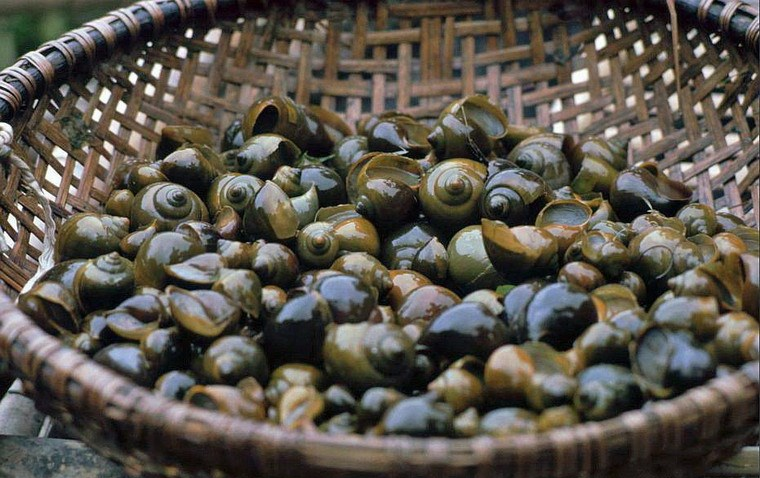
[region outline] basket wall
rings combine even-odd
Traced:
[[[394,108],[432,119],[451,98],[484,92],[507,111],[512,122],[552,125],[555,131],[577,135],[600,134],[631,139],[629,162],[656,158],[671,177],[688,182],[696,191],[699,200],[758,223],[758,112],[760,85],[756,55],[728,40],[684,23],[679,30],[682,88],[676,93],[673,50],[665,12],[643,13],[636,8],[582,5],[572,2],[490,0],[484,2],[358,3],[354,9],[334,1],[324,10],[272,6],[267,13],[249,13],[244,21],[221,21],[213,29],[197,28],[166,36],[94,66],[91,72],[48,92],[13,121],[35,173],[55,203],[54,212],[61,218],[72,212],[95,209],[107,199],[109,171],[128,158],[152,158],[162,125],[184,123],[206,125],[218,134],[257,97],[268,94],[289,94],[301,103],[316,103],[339,112],[352,124],[362,115]],[[35,202],[19,192],[19,175],[12,172],[2,186],[0,225],[13,249],[0,257],[0,280],[17,291],[34,271],[43,230]]]
[[[166,0],[135,8],[96,25],[103,39],[134,34],[133,49],[126,53],[109,53],[106,40],[92,47],[93,59],[110,56],[32,102],[7,98],[0,86],[0,115],[12,120],[24,149],[60,220],[73,212],[97,209],[107,198],[110,174],[129,158],[152,158],[162,125],[178,123],[207,124],[217,135],[260,94],[284,94],[339,111],[351,124],[364,114],[396,108],[430,119],[452,98],[483,92],[507,109],[512,122],[543,124],[565,133],[617,135],[631,139],[630,162],[656,158],[672,177],[686,181],[697,190],[698,198],[756,223],[759,209],[758,118],[760,85],[756,55],[758,27],[747,31],[748,47],[685,22],[679,28],[681,88],[677,91],[670,33],[662,10],[645,11],[640,5],[508,0],[477,2],[358,2],[354,6],[333,2],[312,8],[304,5],[249,10],[244,19],[220,18],[214,27],[186,28],[191,18],[214,6],[238,4],[232,0]],[[436,476],[629,476],[688,477],[736,450],[758,424],[758,384],[739,373],[615,420],[506,441],[486,437],[470,440],[306,436],[169,402],[100,367],[36,328],[4,299],[0,298],[0,353],[26,381],[39,407],[78,431],[88,442],[136,471],[152,470],[175,476],[181,470],[199,476],[223,476],[214,469],[236,476]],[[18,290],[33,273],[43,234],[38,205],[19,190],[19,173],[12,168],[1,186],[0,225],[13,249],[0,256],[0,277],[7,288]],[[729,26],[744,13],[755,19],[758,12],[733,2],[709,2],[708,16]],[[148,44],[139,41],[145,29],[157,37],[162,25],[183,27]],[[37,76],[53,83],[52,69],[42,64]],[[18,73],[3,78],[20,82]]]

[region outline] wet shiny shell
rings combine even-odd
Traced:
[[[455,159],[439,163],[423,175],[419,192],[419,197],[422,210],[426,216],[432,223],[451,230],[458,230],[465,226],[476,223],[479,217],[479,205],[486,175],[485,166],[472,160],[460,159]]]
[[[156,221],[156,226],[159,231],[172,230],[183,221],[192,220],[208,221],[209,217],[208,210],[200,198],[191,190],[178,184],[165,182],[158,182],[143,188],[135,197],[131,212],[131,228],[137,229],[147,226]]]
[[[455,305],[444,311],[430,322],[420,338],[419,343],[428,347],[438,354],[453,360],[457,359],[466,355],[472,355],[484,360],[488,358],[491,352],[506,342],[507,334],[506,326],[482,304],[473,302],[468,302]]]
[[[280,166],[294,164],[302,152],[293,142],[282,136],[275,134],[260,134],[248,139],[238,150],[234,150],[225,155],[225,165],[229,171],[252,175],[264,180],[271,179]]]
[[[582,371],[579,377],[579,385],[574,402],[576,408],[586,420],[600,421],[616,416],[623,412],[641,407],[644,401],[644,395],[633,374],[627,368],[615,365],[604,364],[594,366]]]
[[[372,387],[383,386],[399,386],[411,375],[414,359],[414,346],[410,338],[398,327],[392,324],[370,324],[366,323],[330,325],[324,344],[324,364],[328,373],[334,380],[344,383],[356,392],[362,392]]]
[[[429,322],[436,318],[440,313],[461,302],[460,297],[450,290],[444,287],[436,285],[424,285],[409,292],[402,300],[396,311],[399,325],[405,325],[415,323],[420,323],[424,324]]]
[[[77,294],[77,298],[83,310],[88,311],[111,308],[133,294],[135,286],[135,279],[134,266],[130,260],[122,258],[116,251],[92,260],[78,270],[73,285]]]
[[[264,327],[264,336],[265,346],[269,357],[273,357],[282,362],[292,362],[319,363],[322,357],[322,349],[325,338],[327,325],[333,320],[328,303],[319,294],[312,292],[288,300],[274,317],[266,321]]]
[[[37,283],[27,292],[19,296],[18,303],[19,309],[30,317],[41,328],[51,334],[68,333],[75,333],[79,332],[82,320],[75,295],[61,283],[49,281],[43,281]]]
[[[205,378],[212,383],[218,383],[232,385],[236,384],[245,377],[253,377],[260,383],[266,383],[269,377],[269,368],[266,355],[260,345],[253,340],[246,337],[234,336],[220,337],[212,343],[205,352],[203,358],[203,370]]]
[[[448,261],[448,276],[463,292],[468,293],[481,288],[494,289],[506,281],[502,275],[498,273],[491,262],[484,246],[481,226],[476,225],[463,228],[454,235],[449,243],[447,251]]]
[[[542,133],[528,138],[519,143],[506,158],[522,168],[530,170],[542,177],[552,189],[557,189],[570,184],[570,166],[562,150],[565,139],[562,135],[551,133]]]
[[[89,213],[78,213],[67,219],[60,227],[54,249],[54,258],[56,262],[72,259],[86,259],[93,258],[119,250],[119,244],[122,238],[128,234],[130,221],[125,218],[101,214]]]
[[[223,294],[209,290],[187,291],[170,285],[167,291],[172,317],[182,332],[197,340],[210,341],[224,334],[235,330],[240,319],[241,309]]]
[[[654,209],[668,216],[674,215],[677,211],[691,200],[692,191],[682,183],[668,179],[665,175],[657,171],[656,166],[651,166],[644,167],[633,167],[623,171],[618,175],[610,190],[610,202],[618,216],[625,221],[631,221],[637,216],[650,210]]]
[[[553,193],[541,176],[527,169],[518,168],[504,170],[488,177],[480,201],[480,209],[482,217],[499,220],[511,226],[535,222],[534,221],[539,212],[553,197]]]
[[[204,249],[198,240],[186,235],[175,232],[165,232],[157,234],[145,241],[139,250],[134,262],[134,273],[136,285],[150,286],[163,289],[167,278],[164,266],[178,263],[196,255],[203,253]]]
[[[236,173],[228,173],[218,176],[211,184],[207,196],[206,204],[208,205],[210,214],[213,218],[224,206],[230,206],[237,212],[242,214],[248,204],[259,190],[264,185],[264,181],[252,175]]]
[[[512,280],[522,280],[547,274],[555,270],[558,266],[558,244],[553,235],[543,229],[531,226],[520,226],[512,228],[501,222],[482,219],[482,226],[483,241],[487,254],[497,271]]]

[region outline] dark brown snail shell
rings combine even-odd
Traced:
[[[564,282],[571,283],[589,292],[605,284],[606,282],[604,275],[593,265],[586,262],[573,261],[565,264],[558,273],[558,282]]]
[[[33,286],[29,291],[19,296],[18,303],[19,309],[30,317],[41,328],[51,334],[79,333],[82,321],[75,295],[60,282],[42,281]]]
[[[416,437],[441,436],[452,436],[454,415],[451,407],[445,403],[436,402],[436,394],[427,394],[421,396],[404,399],[389,408],[379,426],[379,432],[385,435],[406,435]]]
[[[211,184],[208,191],[206,204],[208,205],[210,214],[213,218],[224,206],[230,206],[241,215],[248,204],[259,190],[264,185],[264,181],[252,175],[236,173],[228,173],[216,177]]]
[[[475,225],[463,228],[454,235],[449,243],[447,250],[448,276],[453,283],[465,293],[484,288],[494,289],[506,281],[493,266],[484,246],[481,226]],[[433,276],[437,280],[441,280]]]
[[[641,407],[644,401],[644,395],[634,375],[626,368],[618,365],[600,364],[591,367],[581,372],[578,379],[579,384],[574,403],[576,408],[586,420],[601,421],[618,415],[623,412]]]
[[[367,321],[370,317],[378,303],[377,289],[361,279],[353,275],[340,273],[332,275],[323,276],[312,285],[311,289],[319,293],[322,298],[327,302],[331,311],[332,320],[336,323],[354,323]]]
[[[203,369],[204,377],[211,383],[218,383],[232,385],[247,377],[253,377],[260,383],[266,383],[269,377],[269,368],[266,356],[263,349],[253,340],[246,337],[234,336],[226,336],[215,340],[206,350],[203,357]]]
[[[204,341],[210,341],[236,329],[241,315],[241,309],[223,294],[213,291],[207,290],[187,291],[170,285],[166,291],[168,295],[172,317],[181,331],[191,337]]]
[[[552,272],[558,268],[558,244],[553,235],[543,229],[532,226],[520,226],[512,228],[501,222],[483,219],[482,224],[483,243],[489,258],[497,271],[509,279],[522,280],[532,277],[538,277]]]
[[[105,209],[105,213],[109,215],[129,218],[132,204],[134,200],[134,194],[129,189],[121,189],[112,191],[104,207]]]
[[[462,302],[442,312],[430,322],[420,338],[419,343],[432,349],[435,353],[453,360],[457,359],[466,355],[472,355],[485,360],[491,352],[506,342],[507,330],[503,322],[494,315],[482,304],[474,302]]]
[[[118,373],[127,377],[139,385],[149,387],[153,385],[155,378],[155,374],[141,349],[138,345],[126,343],[112,344],[96,353],[93,358],[94,361],[111,369]]]
[[[398,310],[404,298],[411,292],[416,289],[425,285],[432,285],[432,282],[425,276],[415,271],[409,270],[393,269],[389,271],[389,276],[391,280],[392,286],[386,296],[387,301],[394,310]]]
[[[169,181],[182,185],[199,195],[203,196],[218,173],[216,169],[204,156],[197,148],[189,147],[175,151],[162,160],[159,164],[159,170],[167,177]]]
[[[299,218],[288,196],[274,182],[267,181],[256,193],[245,209],[243,216],[244,235],[251,240],[260,238],[269,241],[286,241],[294,238],[298,230]]]
[[[223,158],[226,169],[230,171],[254,176],[263,180],[271,179],[280,166],[295,164],[301,154],[300,148],[290,140],[278,134],[260,134],[247,139],[239,149],[228,151]]]
[[[623,171],[616,178],[610,190],[610,202],[619,218],[625,221],[631,221],[637,216],[650,210],[654,209],[668,216],[674,215],[677,211],[691,200],[692,192],[687,186],[682,183],[671,180],[657,170],[656,165],[646,163],[642,166],[629,168]]]
[[[258,276],[264,285],[275,285],[284,288],[289,287],[297,278],[299,271],[299,266],[298,259],[295,253],[288,247],[278,243],[266,243],[259,244],[251,261],[250,267]]]
[[[490,435],[496,437],[506,437],[512,435],[533,434],[538,431],[538,416],[527,409],[511,408],[501,408],[493,410],[487,413],[481,418],[479,431],[481,434]]]
[[[427,138],[431,130],[425,125],[405,115],[379,118],[367,132],[367,150],[403,154],[412,158],[422,158],[431,150],[431,146]]]
[[[391,288],[392,284],[388,269],[376,258],[366,253],[357,252],[346,254],[340,257],[332,264],[331,269],[340,272],[352,275],[358,278],[368,286],[374,289],[377,297],[384,297]]]
[[[322,357],[322,350],[325,339],[327,325],[333,320],[329,305],[325,299],[317,293],[310,292],[287,301],[273,318],[266,320],[264,327],[264,336],[265,346],[269,356],[274,357],[283,362],[319,363]]]
[[[247,139],[254,136],[266,133],[272,133],[293,139],[299,148],[306,151],[313,156],[324,156],[329,154],[334,144],[334,140],[330,136],[321,118],[333,123],[333,118],[324,118],[324,114],[330,114],[324,110],[315,111],[297,103],[285,96],[270,96],[256,101],[249,109],[244,118],[242,127],[243,137]]]
[[[428,323],[437,317],[440,313],[461,302],[461,299],[453,292],[445,287],[434,285],[424,285],[409,292],[402,300],[396,311],[399,325],[405,325],[415,323],[420,323],[424,324]]]
[[[368,141],[366,136],[346,136],[335,145],[333,152],[334,157],[330,160],[330,164],[341,177],[345,179],[351,166],[359,160],[364,155],[369,151],[368,146]]]
[[[168,179],[158,168],[148,164],[142,163],[138,163],[131,166],[125,177],[125,184],[130,191],[136,195],[145,187],[156,182],[168,182]]]

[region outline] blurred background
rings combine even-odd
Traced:
[[[9,66],[22,54],[35,49],[45,41],[56,38],[61,34],[86,22],[101,16],[113,9],[129,5],[132,1],[126,0],[0,0],[0,64],[0,69]]]

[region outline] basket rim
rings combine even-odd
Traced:
[[[720,439],[723,432],[734,433],[749,421],[758,422],[758,361],[747,366],[751,373],[738,372],[714,380],[673,399],[654,403],[648,408],[631,411],[602,422],[591,422],[538,434],[509,437],[439,438],[336,436],[289,431],[275,425],[236,418],[161,397],[91,360],[85,355],[64,346],[60,340],[45,333],[30,320],[4,294],[0,293],[0,356],[12,363],[24,378],[31,382],[44,402],[46,392],[72,412],[105,411],[110,405],[132,413],[119,419],[104,415],[96,420],[135,432],[137,442],[130,450],[143,452],[153,445],[161,451],[163,459],[176,466],[181,445],[193,442],[184,432],[196,430],[192,424],[205,424],[206,445],[214,439],[222,441],[222,448],[256,454],[236,464],[234,453],[196,453],[194,466],[203,469],[211,466],[226,470],[261,471],[265,464],[288,457],[308,458],[306,450],[343,450],[347,456],[357,450],[383,453],[386,465],[415,467],[450,466],[452,456],[459,458],[458,467],[512,466],[526,474],[547,453],[560,453],[569,462],[562,476],[592,471],[615,463],[614,448],[604,443],[608,437],[616,437],[630,447],[629,462],[646,461],[656,455],[676,451],[682,440],[687,440],[689,430],[701,430],[703,439]],[[204,23],[210,18],[233,18],[247,8],[245,0],[155,0],[141,2],[89,23],[90,29],[71,32],[23,57],[13,66],[0,73],[0,116],[4,121],[19,117],[32,100],[79,68],[112,55],[117,49],[159,36],[162,32]],[[679,12],[714,29],[727,25],[729,32],[735,22],[721,14],[730,2],[678,1]],[[730,13],[737,19],[741,11],[753,18],[741,36],[757,52],[760,44],[757,9],[741,7]],[[697,3],[708,6],[706,16],[688,9]],[[366,458],[350,462],[365,471]],[[688,427],[681,427],[680,419],[690,416]],[[652,0],[646,3],[662,5],[666,0]],[[70,388],[72,380],[85,389]],[[340,469],[351,460],[337,464]],[[717,21],[712,10],[718,9]],[[660,442],[660,449],[650,446]]]

